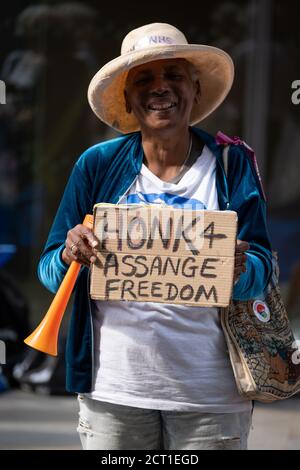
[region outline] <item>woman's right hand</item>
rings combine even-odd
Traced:
[[[72,229],[68,231],[67,238],[65,242],[65,247],[62,253],[62,258],[64,262],[68,265],[75,261],[88,267],[90,267],[90,264],[95,262],[97,258],[96,259],[97,248],[99,241],[95,236],[92,230],[81,224],[79,224]]]

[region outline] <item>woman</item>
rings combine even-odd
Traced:
[[[235,210],[238,215],[238,239],[236,247],[233,298],[250,299],[263,292],[271,272],[271,249],[266,230],[265,201],[254,170],[242,147],[238,145],[229,149],[228,179],[224,172],[221,146],[207,133],[190,125],[202,120],[220,105],[230,90],[233,79],[233,63],[224,51],[208,46],[188,44],[183,34],[171,25],[155,23],[131,31],[123,40],[121,56],[106,64],[94,77],[89,88],[89,101],[93,110],[101,120],[126,135],[92,146],[80,157],[74,167],[39,264],[40,281],[51,290],[56,291],[70,263],[75,259],[84,265],[77,282],[67,347],[67,390],[79,393],[80,417],[78,429],[84,449],[246,449],[252,410],[251,402],[238,394],[226,347],[218,309],[146,302],[90,301],[88,267],[95,262],[98,241],[91,231],[80,224],[86,214],[92,212],[94,203],[162,202],[179,207],[196,204],[197,208],[213,210]]]

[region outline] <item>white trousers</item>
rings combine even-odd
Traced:
[[[186,411],[164,411],[132,407],[95,400],[88,398],[83,395],[78,395],[79,407],[79,424],[77,430],[80,436],[83,449],[88,450],[152,450],[156,449],[173,450],[246,450],[248,437],[252,420],[252,412],[222,413],[206,413]]]

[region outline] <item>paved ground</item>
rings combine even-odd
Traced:
[[[0,395],[0,449],[80,449],[80,442],[76,432],[77,418],[77,403],[75,397],[55,397],[19,391],[12,391]]]
[[[0,449],[80,449],[80,445],[76,430],[77,420],[77,403],[75,397],[52,397],[20,391],[11,391],[0,395]],[[249,441],[249,449],[293,450],[300,449],[300,397],[268,405],[256,404],[254,412],[253,425]]]
[[[300,396],[271,404],[267,404],[256,403],[253,418],[253,428],[250,435],[249,442],[249,449],[258,449],[263,450],[267,449],[274,450],[300,450]]]

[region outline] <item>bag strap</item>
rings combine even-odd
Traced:
[[[229,145],[227,144],[225,144],[223,150],[222,156],[223,160],[223,164],[226,177],[227,179],[228,173],[228,161]]]
[[[227,179],[228,175],[228,161],[230,145],[243,145],[247,152],[252,162],[255,169],[263,196],[266,202],[266,198],[261,179],[254,151],[243,141],[238,137],[231,138],[220,131],[216,134],[216,142],[223,145],[223,150],[222,155],[225,174]],[[272,250],[272,272],[271,281],[273,285],[277,285],[279,281],[279,271],[278,256],[276,251]]]
[[[246,151],[247,154],[254,168],[257,178],[260,189],[264,199],[266,202],[266,197],[263,186],[258,166],[255,153],[253,149],[247,144],[237,136],[235,136],[232,138],[220,131],[219,130],[216,136],[216,140],[217,144],[221,144],[224,145],[223,156],[223,160],[225,173],[227,178],[228,170],[228,154],[230,145],[242,145]]]

